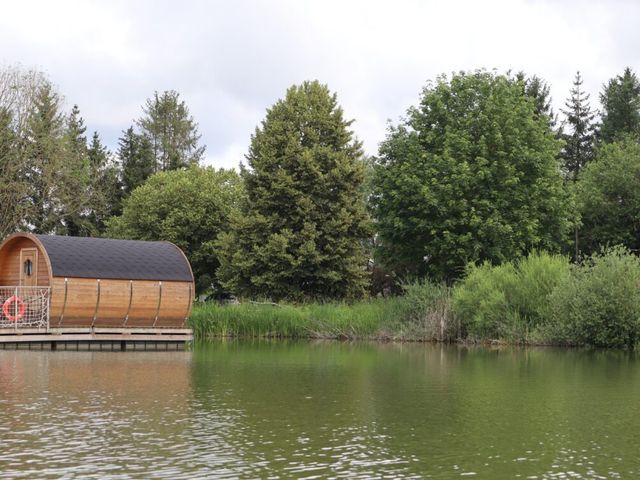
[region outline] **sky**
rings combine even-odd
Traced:
[[[550,84],[555,110],[561,109],[577,70],[581,71],[593,107],[599,107],[598,95],[604,83],[628,66],[640,70],[640,1],[542,1],[526,0],[492,1],[330,0],[124,1],[4,1],[0,20],[0,66],[19,64],[44,71],[65,98],[67,110],[77,103],[90,132],[98,131],[106,145],[114,151],[121,132],[141,116],[143,103],[157,91],[176,90],[187,104],[206,145],[205,162],[218,168],[237,168],[247,151],[251,136],[270,106],[283,97],[288,87],[306,80],[320,80],[336,93],[357,137],[363,141],[366,154],[375,155],[389,123],[397,123],[409,106],[417,104],[422,87],[440,74],[463,70],[523,71],[543,77]]]

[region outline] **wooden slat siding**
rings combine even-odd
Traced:
[[[46,287],[50,285],[49,273],[44,254],[40,250],[35,242],[28,238],[18,237],[0,251],[0,286],[18,286],[20,282],[20,272],[21,268],[20,259],[20,251],[24,248],[36,248],[38,251],[38,258],[36,267],[38,280],[38,286]]]
[[[72,326],[91,326],[98,296],[97,293],[97,283],[96,279],[90,279],[68,278],[68,290],[63,322],[59,324],[59,315],[50,317],[50,325],[67,327]],[[54,303],[62,305],[64,298],[64,279],[55,278],[54,283],[58,280],[62,280],[62,289],[55,289],[55,293],[61,294],[60,299]],[[55,310],[51,310],[51,315],[54,315]]]
[[[65,283],[65,279],[61,277],[54,277],[51,285],[50,318],[50,327],[58,326],[58,325],[63,306],[64,301]]]
[[[64,278],[54,276],[52,291],[50,317],[52,327],[91,326],[97,298],[96,279],[69,278],[67,300],[63,322],[59,324],[64,298]],[[101,280],[100,302],[94,327],[113,327],[122,326],[129,306],[129,280]],[[162,298],[156,327],[171,327],[178,328],[183,326],[185,314],[190,306],[189,282],[162,282]],[[159,297],[159,282],[147,281],[133,281],[133,294],[127,327],[151,327],[154,323]]]
[[[133,281],[133,297],[129,314],[129,318],[127,322],[127,327],[151,327],[154,323],[160,292],[159,282],[143,281]],[[163,288],[167,284],[163,281]]]
[[[127,313],[129,296],[129,281],[123,280],[101,280],[101,290],[100,301],[97,312],[94,326],[121,326]]]
[[[184,323],[184,319],[190,305],[190,297],[189,288],[190,284],[185,282],[163,282],[162,300],[157,322],[156,327],[165,326],[179,326]]]

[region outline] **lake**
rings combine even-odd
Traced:
[[[321,342],[216,342],[194,346],[191,352],[0,351],[0,478],[302,478],[640,478],[640,357],[624,352],[529,348],[470,348],[458,346]]]

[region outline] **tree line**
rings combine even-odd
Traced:
[[[576,261],[608,245],[622,245],[636,252],[640,246],[640,81],[629,67],[602,86],[599,112],[592,107],[578,71],[561,116],[553,112],[549,86],[543,79],[523,73],[458,72],[427,83],[418,100],[400,121],[390,126],[376,156],[366,156],[334,94],[318,80],[292,86],[267,112],[251,137],[249,148],[239,172],[201,166],[204,153],[197,125],[177,91],[157,92],[143,105],[140,118],[124,129],[115,154],[108,151],[95,131],[89,138],[77,105],[65,114],[62,97],[43,73],[10,66],[0,71],[0,236],[18,230],[49,233],[172,241],[185,250],[193,265],[199,292],[294,300],[356,298],[377,292],[406,277],[422,277],[451,282],[463,276],[468,265],[488,262],[498,265],[540,250],[572,256]]]

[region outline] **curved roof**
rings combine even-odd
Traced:
[[[53,277],[69,277],[111,279],[174,281],[194,282],[191,267],[182,251],[170,242],[120,240],[86,237],[74,237],[47,235],[34,235],[44,248],[49,258]]]

